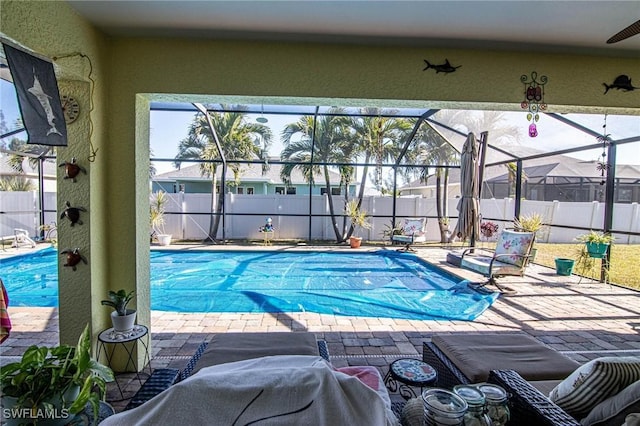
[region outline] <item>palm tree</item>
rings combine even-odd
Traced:
[[[33,182],[27,179],[23,176],[14,176],[9,178],[5,177],[0,179],[0,191],[33,191],[37,189]]]
[[[232,108],[222,105],[223,110],[234,109],[234,111],[221,113],[209,112],[209,116],[219,140],[225,159],[232,164],[227,165],[233,171],[235,180],[239,180],[242,170],[241,164],[232,161],[260,159],[267,153],[272,140],[272,133],[270,128],[262,124],[249,122],[246,117],[245,108],[241,106]],[[226,182],[222,182],[219,197],[217,197],[217,170],[221,158],[215,143],[214,135],[208,123],[207,117],[198,112],[189,128],[188,136],[179,143],[175,164],[178,168],[182,160],[191,159],[206,160],[200,164],[201,175],[212,178],[211,217],[209,232],[207,239],[215,241],[220,222]]]
[[[369,162],[374,158],[377,165],[373,179],[378,190],[382,191],[383,179],[381,163],[395,160],[401,151],[401,146],[412,127],[411,122],[405,119],[389,117],[381,117],[379,108],[363,108],[361,112],[362,116],[355,119],[353,123],[355,132],[353,138],[358,147],[356,153],[364,156],[364,165],[359,189],[357,209],[361,207],[368,176]],[[345,239],[349,238],[355,230],[352,225],[348,231]]]
[[[291,185],[291,174],[294,169],[300,169],[307,183],[314,184],[314,176],[322,174],[324,178],[324,184],[328,198],[331,220],[337,243],[344,242],[344,236],[337,224],[334,204],[331,189],[330,169],[327,163],[347,163],[353,155],[352,133],[351,128],[352,122],[350,118],[344,115],[337,115],[344,111],[340,109],[331,109],[328,115],[324,115],[318,118],[310,115],[302,116],[297,122],[286,125],[282,133],[282,140],[284,148],[281,154],[281,159],[296,164],[284,164],[281,170],[281,178],[286,185]],[[353,172],[343,166],[340,170],[342,183],[350,181]],[[296,136],[300,137],[294,140]]]
[[[441,242],[447,242],[447,232],[449,228],[448,211],[448,196],[449,166],[454,165],[459,163],[459,154],[450,144],[447,140],[430,126],[423,123],[416,134],[415,139],[418,143],[417,148],[412,152],[417,153],[422,163],[429,164],[435,164],[436,188],[436,210],[441,238]],[[428,179],[428,168],[424,167],[420,169],[420,180],[426,183]]]

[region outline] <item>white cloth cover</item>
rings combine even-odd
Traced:
[[[102,422],[100,426],[125,425],[157,425],[161,424],[182,425],[246,425],[253,424],[261,426],[304,425],[352,425],[375,426],[397,425],[397,420],[383,400],[376,392],[356,378],[336,371],[320,357],[310,356],[285,355],[253,359],[207,367],[185,380],[171,387],[139,407],[109,417]]]

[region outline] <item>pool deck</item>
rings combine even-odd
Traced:
[[[580,283],[579,276],[564,277],[556,275],[555,270],[537,265],[530,265],[524,277],[506,277],[498,281],[518,290],[516,295],[501,297],[474,322],[439,320],[408,320],[342,316],[307,313],[275,313],[255,314],[233,313],[203,313],[193,314],[151,311],[151,364],[153,368],[169,367],[182,368],[200,343],[216,333],[233,332],[283,331],[310,331],[328,343],[332,363],[338,367],[350,365],[373,365],[386,375],[389,363],[400,357],[422,358],[422,343],[436,333],[474,332],[524,332],[581,363],[600,356],[640,356],[640,292],[584,279]],[[0,346],[2,364],[16,360],[29,345],[56,345],[58,341],[58,314],[55,308],[22,308],[9,306],[9,312],[13,326],[10,337]],[[447,264],[445,258],[448,250],[429,247],[418,249],[416,255],[455,274],[473,281],[483,281],[480,276]],[[140,384],[135,380],[126,381],[125,397],[131,397]],[[325,247],[270,246],[270,250],[329,249]],[[117,391],[111,384],[107,400],[115,399]],[[127,400],[113,403],[116,410],[122,410]],[[244,246],[228,246],[223,249],[248,249]],[[332,250],[350,250],[336,247]],[[362,250],[379,250],[375,247]]]

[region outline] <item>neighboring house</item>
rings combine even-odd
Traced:
[[[522,197],[527,200],[550,201],[571,201],[575,202],[604,201],[604,181],[606,177],[601,176],[601,172],[597,170],[595,161],[586,161],[564,155],[556,155],[527,161],[523,163],[523,172],[525,176],[522,187]],[[616,186],[614,202],[623,203],[640,202],[640,166],[632,165],[616,165]],[[485,168],[482,198],[500,198],[513,197],[515,192],[510,181],[509,173],[504,165]],[[417,180],[399,188],[400,195],[406,196],[410,195],[435,198],[435,175],[430,175],[425,184]],[[456,168],[449,171],[448,194],[452,199],[460,196],[460,171]]]
[[[23,169],[25,173],[19,173],[12,169],[8,163],[8,156],[5,154],[0,154],[0,179],[10,179],[16,177],[23,177],[32,182],[33,185],[36,190],[39,188],[39,173],[38,168],[32,168],[30,163],[26,158],[23,162]],[[56,172],[57,166],[54,160],[50,159],[43,162],[43,192],[56,192],[57,186],[57,181]]]
[[[238,194],[257,195],[277,194],[288,195],[309,195],[310,190],[313,195],[320,195],[326,192],[323,175],[318,174],[314,176],[315,184],[311,187],[304,179],[300,170],[294,169],[291,176],[291,185],[287,186],[281,181],[280,174],[283,165],[277,164],[270,164],[268,169],[264,175],[262,169],[263,164],[243,164],[239,182],[235,183],[233,172],[228,168],[226,179],[229,192]],[[183,192],[188,193],[211,193],[211,178],[203,176],[200,171],[200,166],[198,164],[156,175],[152,180],[152,191],[162,190],[171,193]],[[339,186],[340,180],[340,174],[330,170],[332,195],[342,195],[345,190]],[[217,167],[218,187],[216,191],[220,192],[221,167]],[[349,188],[349,195],[354,196],[356,192],[356,184],[352,183]]]

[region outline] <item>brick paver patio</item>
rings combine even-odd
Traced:
[[[554,270],[532,264],[524,277],[507,277],[501,280],[519,291],[515,296],[502,297],[474,322],[439,320],[424,321],[325,315],[310,313],[278,313],[268,314],[220,313],[192,314],[152,311],[150,328],[152,337],[151,362],[153,368],[167,367],[182,368],[200,343],[215,333],[228,332],[281,331],[310,331],[328,343],[332,363],[338,367],[349,365],[374,365],[384,375],[392,361],[400,357],[421,357],[422,343],[436,333],[475,332],[526,332],[540,341],[580,362],[603,356],[617,356],[640,355],[640,292],[584,279],[579,283],[578,277],[558,277]],[[56,345],[58,338],[58,319],[56,309],[9,307],[13,327],[11,337],[0,346],[3,364],[19,357],[29,345]],[[439,248],[422,248],[417,254],[435,264],[473,281],[481,281],[481,276],[448,265],[445,261],[447,251]],[[130,398],[139,386],[137,380],[131,380],[125,389],[125,396]],[[119,410],[126,406],[127,400],[112,404]],[[115,399],[114,387],[110,386],[108,399]]]

